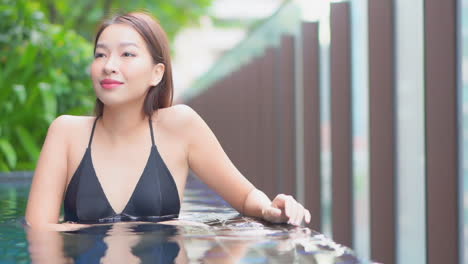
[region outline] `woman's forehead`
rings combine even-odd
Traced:
[[[134,46],[138,48],[144,48],[145,43],[141,35],[132,27],[128,25],[122,24],[112,24],[104,29],[100,35],[98,40],[96,44],[96,48],[101,47],[105,48],[109,48],[112,46]]]

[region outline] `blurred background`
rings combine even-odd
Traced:
[[[272,198],[277,192],[291,193],[314,213],[312,228],[354,249],[360,257],[386,263],[466,263],[468,259],[468,66],[468,0],[388,0],[359,0],[339,1],[317,0],[160,0],[156,1],[88,0],[72,1],[0,0],[0,172],[30,171],[34,169],[48,126],[59,114],[91,115],[95,99],[89,75],[89,66],[92,60],[92,39],[98,22],[109,13],[145,8],[155,15],[169,35],[172,47],[176,103],[188,104],[199,113],[213,130],[231,159],[244,175]],[[15,199],[15,194],[0,199]]]
[[[0,127],[1,140],[0,171],[33,169],[48,126],[58,115],[65,114],[80,115],[91,114],[95,99],[89,76],[89,66],[92,61],[92,44],[95,31],[100,21],[110,14],[138,9],[146,9],[157,17],[169,36],[172,50],[175,85],[175,100],[190,87],[194,81],[210,68],[218,57],[245,37],[249,27],[272,14],[283,1],[257,1],[247,13],[244,7],[247,1],[211,0],[181,1],[93,1],[15,1],[1,0],[0,44],[1,48],[1,107],[2,119]]]

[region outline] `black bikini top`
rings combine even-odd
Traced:
[[[103,223],[125,221],[146,221],[157,222],[177,218],[180,210],[180,203],[177,186],[171,174],[160,155],[154,141],[152,123],[149,117],[149,121],[152,143],[151,151],[146,165],[130,198],[123,211],[120,213],[115,212],[108,200],[99,181],[94,168],[91,153],[91,145],[96,123],[99,117],[95,118],[88,146],[85,153],[66,190],[64,202],[64,220],[79,223]]]

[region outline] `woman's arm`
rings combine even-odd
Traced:
[[[26,211],[26,221],[30,227],[46,227],[55,230],[60,228],[58,222],[63,195],[66,183],[67,165],[67,148],[68,146],[66,136],[68,135],[67,130],[68,116],[60,116],[54,120],[50,126],[44,143],[40,155],[34,174],[29,195]]]
[[[44,229],[32,228],[27,228],[26,232],[28,244],[29,257],[30,257],[32,263],[38,264],[44,263],[51,264],[55,263],[59,264],[68,263],[72,263],[67,258],[64,253],[63,242],[63,238],[59,232]]]
[[[198,177],[219,194],[240,213],[250,216],[261,217],[271,222],[280,223],[288,222],[289,223],[299,225],[305,217],[306,222],[310,222],[310,213],[290,196],[280,194],[272,201],[261,191],[255,188],[238,170],[229,159],[211,130],[198,114],[187,105],[184,110],[189,117],[187,122],[188,152],[188,161],[190,167]]]

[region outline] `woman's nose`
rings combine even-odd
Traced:
[[[106,62],[103,69],[106,74],[109,74],[117,71],[118,67],[118,63],[114,57],[115,56],[110,56],[108,60]]]

